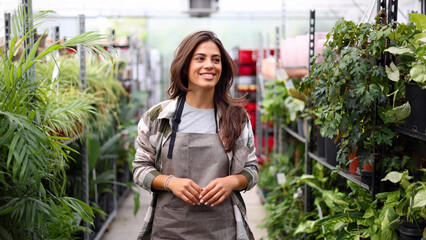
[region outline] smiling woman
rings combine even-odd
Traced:
[[[257,160],[255,153],[253,132],[248,116],[241,104],[242,99],[233,99],[230,92],[234,74],[234,63],[215,34],[209,31],[200,31],[187,36],[178,47],[170,71],[171,84],[169,89],[170,99],[154,106],[144,114],[139,123],[139,134],[137,140],[138,147],[134,163],[134,181],[146,190],[154,192],[152,203],[138,239],[179,239],[255,239],[247,223],[246,210],[240,194],[240,190],[249,190],[257,183],[258,175]]]

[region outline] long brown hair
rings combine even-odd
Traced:
[[[243,105],[243,98],[233,98],[230,93],[230,89],[233,83],[233,79],[235,74],[235,65],[232,59],[226,51],[221,42],[213,32],[209,31],[198,31],[187,36],[179,45],[175,52],[175,56],[172,62],[170,70],[170,77],[171,85],[167,91],[172,100],[188,92],[188,74],[190,62],[195,50],[200,43],[210,41],[214,42],[220,50],[222,67],[221,77],[215,87],[214,98],[215,107],[221,116],[219,134],[224,145],[225,151],[229,152],[234,148],[235,142],[238,138],[242,129],[245,125],[247,118]]]

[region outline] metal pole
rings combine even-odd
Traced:
[[[281,23],[281,32],[282,30],[281,35],[284,40],[286,36],[285,19],[286,19],[285,16],[285,12],[286,0],[282,0],[282,6]]]
[[[9,44],[11,32],[11,14],[9,13],[5,13],[5,17],[4,15],[5,21],[5,55],[7,58],[9,49]]]
[[[22,37],[28,32],[31,31],[31,33],[27,36],[29,37],[24,40],[24,50],[25,58],[27,59],[33,46],[36,33],[35,29],[31,29],[33,28],[32,15],[32,1],[30,0],[22,0],[22,3],[24,7],[24,30]],[[26,71],[25,76],[28,79],[34,79],[35,75],[35,65],[33,65]]]
[[[263,79],[261,71],[261,65],[263,58],[263,51],[264,53],[263,44],[263,38],[261,34],[259,34],[259,46],[257,60],[257,78],[256,99],[257,104],[256,111],[256,126],[257,156],[260,156],[262,153],[262,137],[263,127],[261,119],[261,113],[260,113],[262,105],[263,96],[262,95]]]
[[[279,130],[281,127],[279,123],[278,117],[275,112],[274,114],[274,118],[273,133],[274,144],[273,142],[274,163],[276,161],[274,156],[278,154],[278,147],[280,143],[279,140],[278,136]],[[278,71],[279,67],[279,46],[280,42],[279,27],[276,27],[276,35],[275,48],[274,53],[275,57],[276,71]],[[275,98],[277,94],[274,89],[274,96]]]
[[[59,26],[55,26],[55,42],[59,40],[60,38],[60,27]]]
[[[313,128],[309,129],[309,125],[312,123],[308,119],[305,140],[305,173],[311,175],[312,173],[312,160],[309,156],[310,146],[309,142],[311,138],[310,136]],[[310,16],[309,39],[309,68],[310,70],[311,60],[314,54],[315,31],[315,10],[311,10],[310,12]],[[304,194],[305,199],[304,212],[308,212],[312,211],[313,207],[312,191],[311,187],[306,184],[305,183],[304,189],[305,187],[305,196]]]
[[[383,20],[386,15],[386,0],[377,0],[377,12],[380,13],[378,12],[382,11],[381,13],[381,17],[380,22],[383,24],[385,24],[385,22],[383,22]]]
[[[311,10],[310,13],[310,18],[309,37],[309,57],[308,70],[310,74],[311,65],[312,66],[313,64],[312,59],[313,59],[315,52],[315,10]]]
[[[89,205],[90,204],[89,193],[89,168],[88,157],[87,144],[84,136],[82,142],[82,152],[83,164],[82,168],[83,174],[83,188],[82,186],[83,192],[83,202]],[[84,50],[82,46],[78,46],[78,51],[80,58],[80,80],[82,84],[83,89],[87,89],[87,84],[86,61],[86,55]],[[80,34],[85,33],[85,15],[81,14],[79,17],[79,26]],[[89,240],[89,232],[84,230],[84,240]],[[84,224],[85,227],[89,227],[89,224],[85,223]]]
[[[388,5],[388,16],[387,21],[388,23],[395,22],[397,21],[398,5],[398,0],[389,0]]]
[[[80,46],[78,46],[78,51],[80,58],[80,79],[82,83],[83,89],[86,89],[87,87],[87,82],[86,63],[86,53],[82,47]],[[79,15],[79,24],[80,34],[86,33],[85,32],[85,16],[86,15],[83,14]]]

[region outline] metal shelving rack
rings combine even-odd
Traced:
[[[82,166],[83,178],[83,200],[86,204],[90,205],[89,191],[90,187],[89,176],[89,165],[87,143],[85,137],[80,139],[81,142],[83,167]],[[111,213],[108,213],[108,217],[94,237],[90,233],[86,231],[83,234],[83,239],[86,240],[92,239],[99,240],[103,235],[111,223],[115,218],[117,214],[118,202],[117,195],[113,193],[113,209]],[[84,91],[87,87],[86,57],[86,51],[79,45],[78,50],[80,61],[80,80],[82,84]],[[80,14],[78,18],[79,24],[79,31],[81,35],[85,33],[85,14]],[[112,161],[112,167],[114,175],[113,192],[117,194],[116,173],[117,173],[116,166],[116,161]],[[93,178],[96,179],[96,169],[93,169]],[[96,184],[94,189],[96,197],[97,195],[97,187]],[[87,127],[85,127],[85,132],[83,135],[84,137],[87,132]],[[88,228],[91,227],[86,223],[83,225]],[[57,31],[55,35],[59,34]],[[97,202],[97,197],[96,198],[96,204]],[[114,159],[116,156],[113,156]]]
[[[89,168],[88,157],[87,144],[84,137],[81,139],[82,157],[83,162],[82,165],[82,179],[83,177],[82,184],[82,201],[89,205],[90,205],[89,192]],[[86,61],[86,55],[84,50],[79,45],[78,50],[80,58],[80,80],[82,84],[83,90],[87,88],[87,84]],[[79,15],[79,30],[80,34],[85,33],[85,15]],[[89,240],[89,234],[86,230],[83,234],[84,240]],[[84,223],[85,228],[90,226],[86,223]],[[86,131],[86,125],[85,127],[85,133]]]
[[[312,160],[315,160],[331,170],[335,171],[341,176],[364,188],[372,193],[372,198],[374,199],[376,193],[384,190],[379,188],[378,171],[373,171],[372,183],[371,186],[361,181],[361,176],[351,174],[349,171],[335,167],[326,162],[325,158],[317,156],[313,151],[313,131],[314,127],[312,119],[308,118],[304,120],[308,122],[307,127],[304,131],[306,133],[306,137],[302,136],[288,127],[283,125],[281,127],[284,131],[286,133],[290,135],[299,141],[305,144],[305,174],[312,174]],[[309,41],[309,59],[311,60],[314,54],[315,20],[315,11],[310,11],[310,18]],[[425,134],[402,127],[394,126],[393,130],[401,134],[415,138],[426,142],[426,134]],[[305,201],[304,211],[308,212],[312,211],[312,191],[309,186],[305,185]],[[397,1],[391,0],[388,3],[389,14],[388,23],[396,21],[397,5]],[[378,0],[377,4],[379,12],[381,9],[384,15],[386,11],[386,0]],[[313,64],[310,60],[309,67]],[[375,163],[373,163],[373,169],[375,169]],[[375,153],[376,149],[374,149]]]

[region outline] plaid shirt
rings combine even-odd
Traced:
[[[138,136],[136,140],[136,155],[133,164],[134,169],[133,174],[135,183],[145,189],[154,192],[153,200],[145,218],[142,230],[137,239],[150,239],[150,237],[157,195],[156,191],[151,188],[154,178],[159,175],[162,171],[161,149],[164,144],[171,134],[172,119],[177,107],[177,99],[164,101],[150,108],[142,117],[138,125]],[[229,174],[242,174],[248,179],[248,187],[244,190],[249,190],[254,187],[258,180],[257,158],[255,154],[254,137],[249,118],[235,144],[233,151],[227,152],[228,159],[230,163]],[[254,239],[247,222],[246,210],[239,191],[234,191],[230,196],[234,206],[234,211],[237,224],[237,240]],[[220,117],[219,113],[216,117],[219,123]]]

